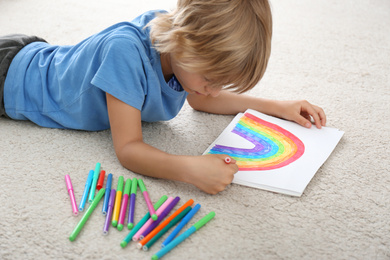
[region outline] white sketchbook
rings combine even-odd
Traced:
[[[204,154],[210,153],[215,154],[227,154],[236,160],[240,170],[235,175],[233,183],[285,194],[293,196],[301,196],[306,187],[317,171],[327,159],[343,136],[344,132],[334,128],[324,127],[317,129],[314,125],[309,129],[302,127],[296,123],[269,116],[253,110],[248,110],[244,113],[238,114],[215,141],[209,147]]]

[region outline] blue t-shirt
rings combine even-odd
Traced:
[[[133,107],[141,111],[142,120],[150,122],[168,120],[176,116],[182,107],[188,94],[182,88],[172,89],[165,81],[161,66],[160,55],[151,45],[148,28],[144,28],[147,23],[155,17],[156,11],[150,11],[138,17],[130,23],[126,22],[116,24],[96,34],[73,46],[55,46],[40,42],[31,43],[22,49],[15,57],[8,71],[4,88],[4,102],[7,115],[13,119],[28,120],[45,127],[78,129],[94,131],[108,129],[109,123],[106,100],[106,92]]]

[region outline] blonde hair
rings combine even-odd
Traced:
[[[161,53],[172,53],[182,68],[208,77],[214,85],[221,85],[240,93],[248,91],[258,83],[264,74],[267,66],[271,50],[272,24],[272,16],[268,0],[178,0],[177,8],[170,13],[160,14],[148,24],[151,28],[150,36],[155,48]]]

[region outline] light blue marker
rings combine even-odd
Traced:
[[[106,215],[108,208],[109,201],[111,190],[112,183],[112,179],[113,175],[110,173],[107,178],[106,186],[105,190],[106,189],[105,195],[103,203],[102,212],[103,215]]]
[[[182,220],[178,225],[172,232],[165,240],[162,244],[161,247],[164,247],[168,245],[176,236],[191,219],[199,210],[201,206],[202,205],[198,204],[194,206],[194,207]]]
[[[181,234],[165,247],[163,248],[154,255],[153,255],[151,259],[153,260],[157,260],[162,257],[175,247],[178,245],[187,238],[202,227],[211,220],[215,216],[215,212],[212,211],[200,220],[197,222],[191,227]]]
[[[88,198],[89,203],[92,203],[95,194],[96,188],[97,183],[100,172],[101,163],[97,163],[95,167],[93,178],[89,195],[89,200]]]
[[[84,209],[85,205],[88,195],[92,181],[93,176],[94,172],[94,170],[90,170],[89,172],[85,186],[84,193],[83,193],[81,201],[80,200],[79,210],[81,213]]]

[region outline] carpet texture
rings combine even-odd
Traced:
[[[182,197],[179,206],[191,198],[202,206],[190,225],[212,210],[216,212],[216,218],[167,255],[167,259],[390,259],[390,151],[389,147],[390,133],[390,2],[386,0],[341,1],[309,0],[288,1],[274,0],[272,4],[274,23],[273,47],[269,66],[263,79],[250,94],[261,97],[280,99],[306,99],[325,108],[329,125],[346,132],[334,151],[309,184],[302,197],[297,198],[232,184],[217,195],[207,195],[193,186],[178,182],[142,177],[154,202],[163,195]],[[70,174],[78,203],[81,197],[88,172],[99,161],[107,172],[113,173],[115,186],[118,177],[132,178],[141,176],[122,168],[115,155],[109,131],[91,132],[45,129],[28,122],[13,121],[0,117],[0,202],[0,259],[149,259],[160,248],[157,244],[147,252],[139,251],[133,243],[123,250],[119,245],[128,232],[111,228],[107,236],[102,235],[103,219],[100,204],[75,241],[71,242],[67,239],[81,217],[73,217],[65,185],[64,174]],[[35,34],[54,44],[74,44],[116,22],[130,20],[146,10],[173,7],[176,1],[74,0],[0,0],[0,35],[15,33]],[[169,122],[143,124],[144,141],[169,153],[179,154],[200,155],[221,132],[234,117],[207,114],[194,111],[186,104],[178,116]],[[139,191],[136,206],[135,220],[140,220],[147,210]]]

